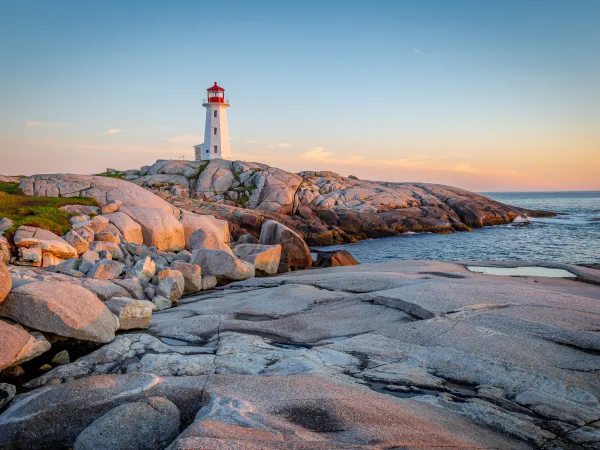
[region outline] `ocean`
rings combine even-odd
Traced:
[[[461,232],[448,235],[441,235],[428,233],[414,234],[403,234],[398,236],[366,240],[353,244],[339,245],[319,248],[324,250],[343,249],[348,251],[361,263],[371,263],[395,260],[423,259],[430,260],[467,260],[480,261],[493,260],[516,261],[545,261],[578,264],[600,263],[600,191],[586,192],[535,192],[481,193],[488,197],[513,206],[553,211],[561,214],[553,218],[531,218],[531,224],[527,226],[504,225],[487,227],[469,232]]]

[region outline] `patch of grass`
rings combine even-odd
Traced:
[[[101,176],[110,178],[125,179],[125,174],[119,173],[109,173],[106,172],[102,173],[94,174],[97,176]]]
[[[14,222],[14,226],[4,234],[12,235],[18,226],[22,225],[26,225],[38,227],[51,231],[59,235],[65,234],[70,228],[69,220],[74,214],[58,209],[62,206],[75,204],[79,204],[93,206],[98,206],[97,202],[91,197],[48,197],[26,196],[22,192],[18,187],[18,183],[0,183],[0,218],[6,217]]]

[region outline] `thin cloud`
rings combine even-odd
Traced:
[[[258,144],[262,142],[261,140],[246,140],[246,144],[249,145]]]
[[[196,135],[183,135],[181,136],[177,136],[165,139],[167,141],[171,143],[182,144],[197,144],[203,141],[203,137]]]
[[[417,53],[424,56],[428,56],[428,55],[415,48],[413,50]]]
[[[110,134],[108,135],[114,134],[121,133],[125,131],[123,129],[111,128],[113,129],[109,129],[103,134]]]
[[[35,121],[27,120],[29,121],[25,121],[26,126],[30,128],[38,127],[41,128],[45,128],[54,127],[58,128],[62,127],[66,127],[70,126],[70,123],[64,122],[47,122]]]
[[[284,143],[280,143],[268,145],[268,148],[290,148],[292,147],[292,143],[286,142],[282,142]]]
[[[326,152],[324,146],[316,146],[318,147],[313,147],[313,149],[307,152],[300,154],[300,157],[304,159],[316,161],[321,161],[329,159],[334,153]]]

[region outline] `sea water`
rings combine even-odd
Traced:
[[[481,193],[491,198],[510,205],[532,209],[538,209],[562,213],[554,218],[531,218],[531,224],[527,226],[503,225],[482,228],[469,232],[461,232],[448,235],[440,235],[428,233],[416,234],[407,234],[391,237],[361,241],[355,244],[340,245],[320,248],[329,250],[336,249],[348,250],[361,263],[372,263],[398,259],[461,260],[483,261],[490,260],[519,261],[547,261],[567,263],[600,263],[600,191],[596,192],[553,192]]]

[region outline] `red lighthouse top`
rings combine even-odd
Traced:
[[[216,83],[215,81],[213,86],[207,89],[208,102],[211,103],[224,103],[224,91],[225,91],[222,87],[218,86],[217,81]]]

